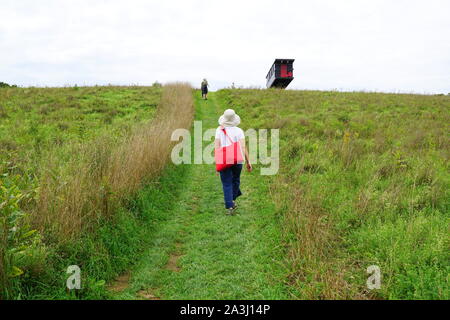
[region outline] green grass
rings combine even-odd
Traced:
[[[138,136],[138,129],[154,117],[158,105],[159,113],[172,107],[168,105],[162,108],[160,102],[163,89],[158,87],[76,87],[72,88],[1,88],[0,93],[0,284],[0,298],[70,298],[65,289],[66,269],[71,263],[82,266],[85,287],[76,297],[98,297],[96,291],[106,293],[102,288],[103,279],[109,279],[131,262],[142,241],[142,233],[134,212],[126,207],[131,194],[114,195],[101,187],[108,187],[106,177],[97,186],[93,182],[108,167],[113,149],[122,144],[122,140]],[[89,201],[96,210],[95,215],[81,217],[73,210],[82,200],[85,208]],[[58,202],[72,214],[64,217],[51,210]],[[73,230],[70,224],[78,219],[85,225],[69,237],[67,232]],[[54,193],[71,184],[76,187],[67,195]],[[76,192],[81,192],[76,204],[69,199]],[[112,206],[112,195],[121,203],[126,206]],[[59,227],[67,234],[58,236],[55,227]],[[109,209],[114,214],[102,214],[103,208]],[[53,190],[48,189],[49,183],[58,186]],[[80,183],[80,177],[84,173],[85,183]],[[47,221],[40,220],[44,214],[48,217]],[[83,198],[81,191],[88,195],[89,199]],[[32,228],[39,231],[31,236]],[[98,197],[105,199],[98,205]],[[42,204],[48,207],[39,209]]]
[[[46,256],[47,264],[44,268],[38,264],[36,270],[31,269],[22,277],[17,285],[14,298],[27,299],[107,299],[112,297],[105,284],[130,268],[153,242],[161,227],[167,219],[166,212],[170,212],[178,201],[183,188],[184,182],[188,179],[186,167],[181,166],[177,167],[171,165],[166,168],[161,177],[148,184],[124,207],[119,210],[112,221],[104,220],[99,223],[99,229],[83,236],[65,246],[48,248],[52,250]],[[68,266],[73,264],[81,267],[82,283],[82,290],[67,291],[65,285],[67,277],[66,271]]]
[[[281,234],[275,214],[274,205],[267,196],[267,185],[262,178],[254,174],[244,173],[242,177],[242,190],[244,194],[239,201],[239,214],[235,216],[225,216],[220,178],[215,173],[214,165],[180,165],[187,171],[180,196],[174,207],[158,214],[162,218],[150,245],[132,270],[128,288],[114,297],[118,299],[127,299],[142,298],[142,292],[164,299],[289,299],[284,282],[287,270],[284,263],[285,253],[281,244]],[[210,94],[210,99],[206,101],[196,98],[197,120],[203,120],[203,129],[215,128],[219,115],[223,112],[222,107],[216,103],[214,94]]]
[[[273,201],[277,204],[277,211],[284,219],[284,238],[290,248],[289,257],[291,266],[290,285],[292,294],[299,298],[373,298],[396,299],[448,299],[449,249],[448,227],[450,190],[450,180],[448,163],[450,147],[448,132],[450,98],[445,96],[401,95],[397,94],[267,90],[222,90],[217,94],[223,108],[231,107],[241,116],[243,128],[280,128],[281,167],[270,188]],[[369,292],[365,285],[367,277],[366,268],[371,265],[379,265],[382,273],[382,289]]]
[[[138,194],[131,197],[115,212],[113,218],[101,217],[95,222],[98,227],[64,243],[52,240],[47,233],[44,242],[39,241],[27,249],[28,255],[16,264],[26,272],[14,281],[13,294],[8,298],[35,299],[144,299],[151,295],[165,299],[278,299],[289,298],[285,284],[287,272],[284,248],[281,244],[281,232],[272,201],[266,196],[268,191],[267,185],[259,175],[244,173],[242,179],[243,196],[240,202],[239,215],[231,217],[225,215],[220,178],[216,175],[214,165],[169,165],[163,172],[160,178],[147,183]],[[196,118],[203,121],[204,129],[216,127],[217,119],[223,111],[221,106],[216,104],[213,93],[208,103],[196,98]],[[77,264],[82,270],[82,289],[69,292],[65,287],[67,266]],[[132,274],[124,291],[117,293],[109,287],[120,274]]]
[[[44,154],[50,151],[60,153],[61,157],[71,151],[74,144],[83,143],[102,135],[120,136],[125,134],[138,122],[143,122],[152,118],[155,112],[163,89],[150,87],[74,87],[72,88],[10,88],[0,90],[0,172],[3,173],[7,170],[13,168],[12,172],[36,174],[43,159]]]
[[[258,164],[253,173],[242,172],[242,196],[239,200],[238,216],[225,216],[220,178],[215,174],[214,165],[168,165],[159,177],[148,181],[139,193],[127,197],[111,216],[100,215],[93,222],[97,226],[66,242],[56,241],[49,232],[27,243],[27,249],[16,262],[26,273],[16,278],[8,298],[37,299],[324,299],[448,299],[449,248],[448,227],[450,190],[448,129],[450,98],[434,96],[270,90],[223,90],[212,94],[205,102],[195,92],[196,120],[203,120],[203,129],[215,128],[219,117],[226,108],[234,108],[242,119],[241,128],[281,128],[281,166],[277,176],[260,176]],[[38,182],[40,164],[47,154],[57,154],[63,164],[73,147],[94,141],[102,135],[117,137],[124,135],[136,124],[153,117],[161,94],[160,88],[99,87],[54,89],[20,88],[0,89],[0,112],[1,186],[18,186],[17,197],[23,192],[23,207],[31,206]],[[71,264],[80,265],[82,272],[82,290],[69,292],[65,289],[66,269]],[[366,267],[376,264],[382,270],[382,289],[370,292],[366,287]],[[117,277],[128,273],[123,289],[118,292],[111,289]],[[16,210],[15,203],[11,203],[11,210]]]

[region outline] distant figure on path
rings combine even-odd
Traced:
[[[208,88],[209,85],[207,80],[205,79],[204,78],[201,84],[202,98],[206,100],[207,100]]]
[[[240,142],[241,149],[240,151],[245,159],[247,169],[250,173],[252,170],[252,166],[250,162],[248,152],[245,146],[245,136],[243,130],[237,126],[240,124],[240,117],[231,109],[227,109],[218,121],[220,126],[216,129],[215,142],[215,148],[217,149],[231,145],[234,142]],[[220,172],[220,175],[223,188],[224,197],[226,212],[227,215],[233,215],[237,207],[236,202],[237,198],[242,195],[240,188],[240,177],[243,165],[243,163],[238,163]]]

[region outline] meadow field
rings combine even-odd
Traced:
[[[448,299],[449,255],[448,221],[449,215],[450,97],[426,95],[279,90],[228,89],[210,93],[208,101],[201,100],[199,93],[185,83],[161,86],[139,87],[0,88],[0,298],[7,299]],[[241,116],[243,129],[280,129],[280,171],[274,176],[260,176],[260,165],[256,163],[254,172],[242,175],[243,196],[236,217],[225,216],[220,180],[211,164],[174,166],[170,161],[172,131],[179,128],[191,129],[193,119],[202,121],[204,130],[217,127],[217,120],[226,108],[233,108]],[[82,289],[66,289],[67,268],[76,264],[82,269]],[[366,269],[372,265],[378,266],[382,274],[381,289],[368,290]]]
[[[140,189],[146,179],[155,178],[166,164],[171,150],[170,133],[177,128],[190,127],[193,113],[191,89],[188,85],[178,84],[169,86],[137,87],[12,88],[0,89],[0,199],[1,203],[0,238],[0,293],[4,297],[28,296],[44,292],[40,285],[49,286],[45,296],[60,295],[58,291],[53,292],[51,285],[59,272],[54,269],[62,259],[66,263],[72,254],[85,264],[92,263],[92,268],[102,275],[119,270],[123,263],[115,261],[114,265],[107,259],[114,255],[130,260],[132,256],[127,257],[111,246],[118,241],[125,241],[116,230],[114,241],[98,239],[107,235],[107,231],[100,231],[109,225],[125,227],[133,221],[133,216],[124,212],[124,206]],[[133,250],[139,244],[133,243],[125,251]],[[124,234],[124,238],[138,235]]]
[[[270,193],[282,222],[284,241],[289,245],[288,258],[291,270],[287,278],[295,296],[304,299],[331,298],[346,299],[372,298],[389,299],[448,299],[449,251],[448,222],[450,210],[449,139],[450,97],[403,94],[322,92],[318,91],[246,90],[222,90],[217,93],[223,106],[232,108],[241,115],[243,128],[280,128],[280,172],[271,182]],[[366,268],[375,264],[381,269],[383,285],[380,290],[368,291],[365,282],[367,277]]]

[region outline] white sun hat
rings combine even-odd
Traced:
[[[218,121],[219,125],[223,126],[224,127],[234,127],[239,125],[240,123],[240,118],[235,112],[233,109],[226,109],[224,113],[219,119]]]

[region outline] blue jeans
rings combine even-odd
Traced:
[[[231,167],[224,170],[220,171],[220,175],[222,183],[224,195],[225,204],[225,208],[233,208],[233,201],[242,194],[240,190],[240,175],[242,170],[243,164],[236,164]]]

